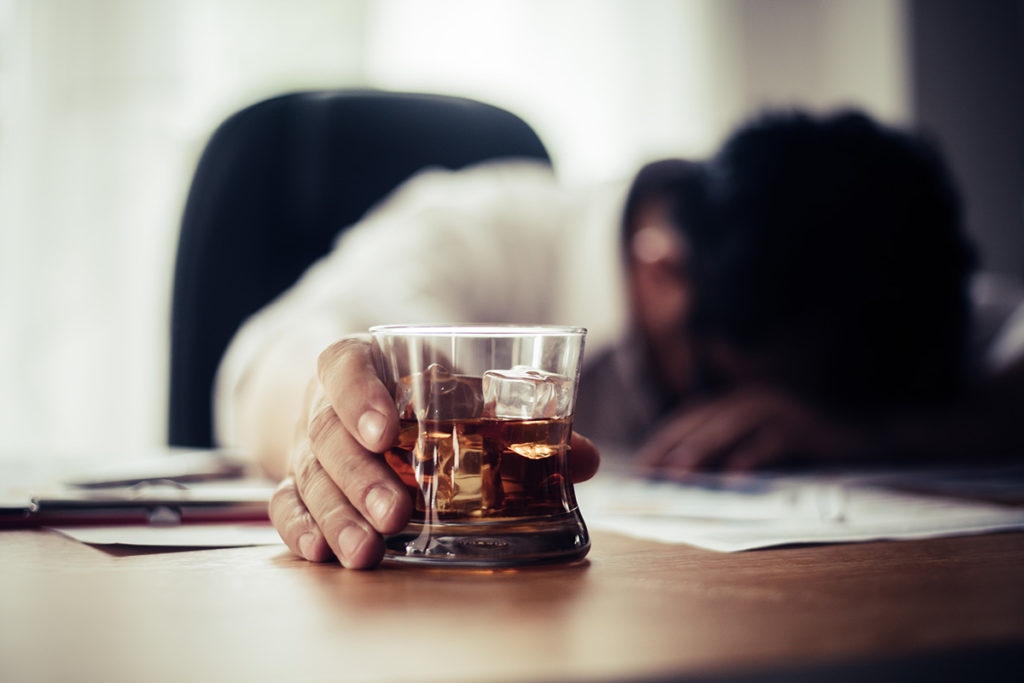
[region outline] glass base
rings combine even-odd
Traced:
[[[505,567],[573,561],[583,558],[590,549],[589,533],[577,509],[561,515],[508,521],[453,522],[437,521],[430,523],[412,522],[400,532],[385,538],[385,560],[408,564],[462,567]]]

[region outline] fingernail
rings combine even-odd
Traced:
[[[359,525],[352,523],[343,528],[338,537],[338,544],[343,557],[339,558],[344,566],[348,567],[366,539],[366,535],[363,529]]]
[[[315,552],[316,538],[315,534],[311,532],[307,532],[300,537],[298,541],[298,545],[301,553],[306,560],[311,561],[315,561]]]
[[[363,413],[359,419],[358,426],[359,433],[364,443],[374,445],[378,443],[386,427],[386,420],[385,416],[374,410],[368,410]]]
[[[366,496],[365,502],[367,510],[374,522],[378,527],[383,526],[386,519],[391,513],[397,502],[397,494],[391,490],[385,487],[378,486],[371,489]]]

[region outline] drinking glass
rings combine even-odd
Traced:
[[[471,325],[432,326],[392,325],[371,328],[378,371],[396,401],[401,432],[383,458],[404,484],[413,505],[412,520],[403,531],[385,538],[386,559],[407,563],[464,566],[507,566],[577,560],[589,551],[589,536],[575,499],[568,464],[572,421],[586,329],[560,326]]]

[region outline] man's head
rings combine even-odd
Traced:
[[[699,192],[689,185],[674,204],[674,225],[681,231],[684,257],[678,272],[686,288],[688,304],[680,337],[705,352],[699,356],[729,382],[771,382],[842,407],[878,406],[943,396],[955,387],[961,375],[967,325],[966,281],[974,258],[962,230],[959,199],[950,175],[937,152],[921,138],[880,125],[860,113],[841,113],[818,118],[796,112],[767,114],[738,129],[702,168]]]

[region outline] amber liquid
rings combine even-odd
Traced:
[[[567,486],[567,454],[572,422],[568,418],[523,420],[477,418],[464,420],[426,420],[402,419],[398,442],[384,454],[386,461],[404,483],[413,501],[413,522],[449,521],[456,522],[493,521],[542,517],[566,513],[576,509],[571,486]]]

